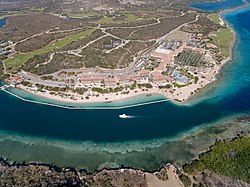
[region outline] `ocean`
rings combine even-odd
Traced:
[[[244,1],[242,0],[220,0],[222,1],[206,2],[200,2],[190,3],[190,7],[191,6],[195,8],[200,9],[211,12],[216,11],[223,10],[221,9],[226,9],[239,6],[244,4]]]
[[[190,132],[194,133],[194,129],[200,129],[211,124],[242,114],[249,114],[250,110],[250,57],[249,53],[250,43],[250,24],[248,21],[250,14],[250,7],[223,12],[222,16],[233,28],[238,36],[233,51],[233,60],[223,67],[223,70],[219,77],[217,82],[207,88],[206,93],[200,96],[199,101],[182,106],[167,102],[158,103],[116,110],[117,109],[105,110],[72,110],[25,102],[0,91],[0,155],[7,156],[10,160],[23,161],[37,161],[69,166],[82,167],[92,170],[101,168],[105,166],[116,167],[122,165],[134,167],[139,167],[143,169],[157,169],[163,162],[180,159],[191,158],[193,155],[186,150],[182,150],[183,143],[177,141],[179,137]],[[172,155],[168,152],[170,144],[166,143],[169,139],[176,142],[176,150],[172,152],[176,154],[179,150],[180,155]],[[133,118],[127,119],[121,119],[117,116],[124,113],[133,116]],[[161,99],[156,96],[153,100]],[[127,103],[119,103],[119,105],[124,105]],[[131,101],[124,101],[131,104]],[[225,8],[224,4],[221,9]]]

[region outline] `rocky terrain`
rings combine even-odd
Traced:
[[[73,168],[60,168],[56,166],[51,165],[31,163],[32,164],[19,164],[15,163],[11,164],[2,158],[0,160],[0,186],[19,186],[17,187],[26,186],[83,186],[87,187],[90,186],[94,187],[101,186],[115,186],[119,187],[126,186],[143,187],[152,186],[156,186],[160,187],[167,186],[183,186],[177,175],[177,169],[173,166],[169,164],[165,165],[160,171],[153,173],[143,172],[139,170],[133,169],[128,169],[107,170],[97,171],[92,174],[87,173],[85,170],[77,170]]]
[[[199,181],[200,183],[199,185],[201,186],[205,184],[210,187],[224,186],[245,187],[249,187],[250,185],[247,183],[243,181],[235,179],[235,178],[219,175],[212,172],[208,170],[205,171],[200,173],[198,173],[195,177],[196,181]]]
[[[205,152],[200,153],[199,157],[189,163],[182,165],[184,166],[179,165],[178,168],[171,164],[166,164],[156,172],[149,172],[131,168],[126,168],[110,169],[97,170],[90,173],[84,169],[80,169],[69,167],[59,167],[53,164],[31,163],[22,163],[10,162],[0,156],[0,186],[73,186],[96,187],[100,186],[115,187],[197,187],[219,187],[249,187],[250,174],[249,169],[249,161],[250,139],[249,132],[245,131],[244,133],[243,131],[236,136],[218,141]],[[247,125],[250,119],[249,115],[236,118],[235,122],[239,122]]]

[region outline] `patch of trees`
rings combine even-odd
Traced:
[[[240,180],[250,183],[250,139],[249,135],[244,135],[240,137],[229,141],[225,141],[216,142],[214,146],[212,146],[210,151],[207,152],[200,155],[198,159],[194,160],[189,164],[183,166],[184,171],[191,174],[196,171],[200,171],[209,170],[216,173],[221,175],[233,177]]]

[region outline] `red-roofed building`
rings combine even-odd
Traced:
[[[109,78],[104,80],[105,86],[109,87],[113,87],[117,86],[118,80],[115,78]]]
[[[156,84],[165,84],[169,82],[171,82],[174,80],[168,76],[165,76],[160,73],[162,72],[153,72],[151,75],[151,81]]]
[[[82,84],[86,84],[84,85],[88,84],[86,85],[95,84],[101,84],[105,78],[106,77],[95,77],[83,76],[85,77],[80,77],[80,83]]]
[[[128,76],[121,76],[123,77],[119,77],[118,82],[124,84],[128,84],[126,85],[131,84],[131,82],[132,82]]]
[[[8,82],[14,85],[20,84],[23,80],[22,78],[17,75],[13,75],[7,79],[5,80]]]

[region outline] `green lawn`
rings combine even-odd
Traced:
[[[191,85],[193,83],[191,82],[188,83],[183,85],[176,84],[178,83],[173,83],[173,86],[179,88],[185,87]]]
[[[112,17],[104,17],[101,19],[97,21],[96,22],[96,23],[101,24],[121,24],[127,22],[133,22],[137,20],[138,18],[139,17],[131,13],[124,13],[124,14],[127,18],[123,21],[114,21]]]
[[[210,19],[215,23],[220,24],[221,21],[218,14],[217,13],[213,13],[208,15],[209,19]]]
[[[93,28],[76,34],[71,36],[69,36],[59,40],[57,40],[49,44],[44,47],[34,51],[28,53],[22,54],[18,54],[8,59],[4,62],[8,70],[12,69],[13,67],[17,67],[25,63],[30,59],[36,55],[40,55],[43,54],[62,48],[67,45],[74,41],[76,41],[80,39],[87,37],[97,29]]]
[[[105,24],[115,23],[118,22],[118,21],[113,21],[112,17],[103,17],[103,18],[97,21],[96,23]],[[120,22],[121,21],[119,21],[119,22]]]
[[[44,8],[37,8],[33,7],[29,9],[30,11],[37,12],[43,12],[44,10]]]
[[[124,15],[128,18],[125,20],[131,22],[132,21],[136,21],[138,18],[139,17],[131,13],[125,13]]]
[[[230,43],[232,39],[232,33],[230,28],[224,28],[220,29],[218,32],[214,33],[217,35],[212,37],[213,42],[218,46],[219,46],[221,52],[224,56],[229,57],[230,53]]]
[[[230,54],[230,43],[232,39],[232,35],[231,30],[230,28],[222,28],[218,32],[214,33],[218,36],[213,36],[212,38],[214,43],[218,46],[219,46],[221,52],[224,56],[228,57]],[[208,15],[208,17],[214,22],[218,24],[220,24],[220,20],[221,21],[218,14],[217,13],[213,13]]]
[[[69,12],[71,13],[66,13],[64,14],[68,16],[66,17],[75,18],[83,18],[88,17],[101,15],[96,12],[78,12],[80,13],[76,12]]]

